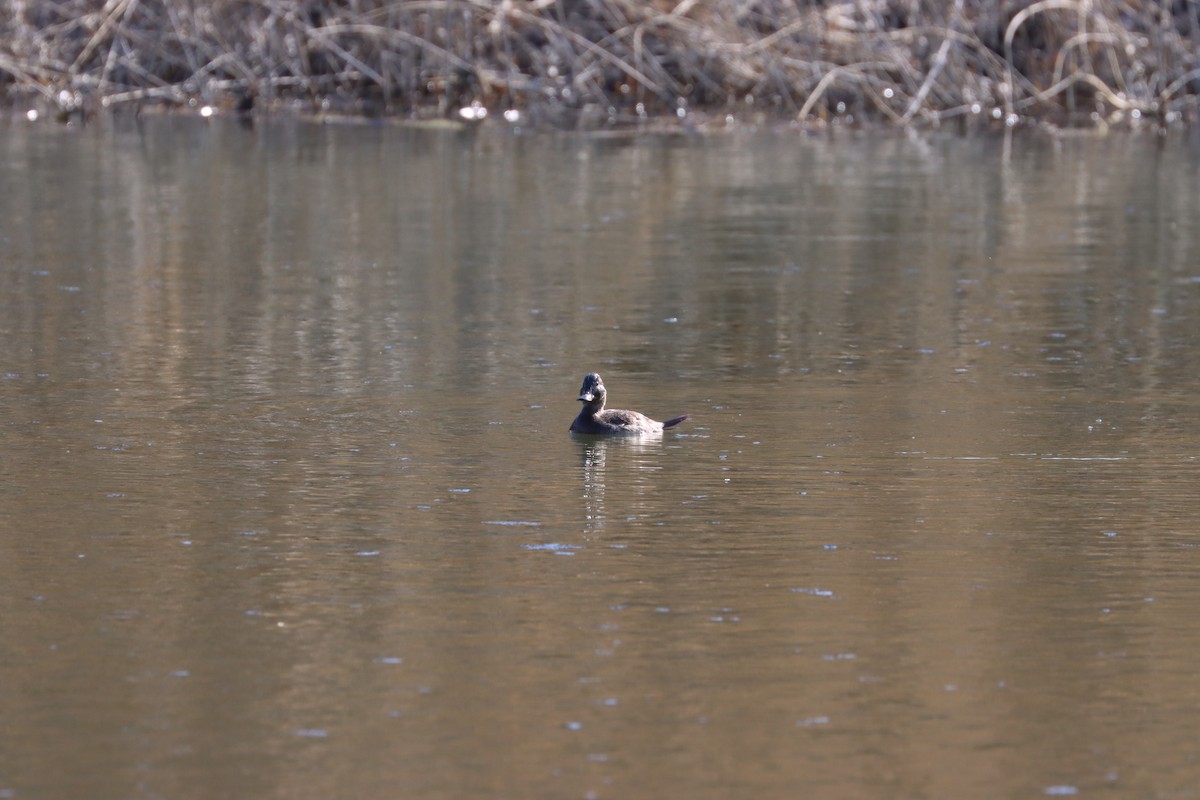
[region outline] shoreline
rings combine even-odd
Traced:
[[[890,2],[753,2],[712,5],[690,0],[526,0],[381,3],[226,2],[217,7],[172,1],[115,0],[98,9],[87,0],[30,1],[0,12],[0,106],[30,120],[78,123],[124,109],[254,117],[387,120],[583,131],[660,129],[704,132],[734,127],[818,130],[841,127],[987,130],[1034,126],[1060,132],[1146,127],[1162,132],[1200,122],[1200,10],[1187,5],[1174,10],[1157,3],[1055,0],[998,7],[978,0]]]

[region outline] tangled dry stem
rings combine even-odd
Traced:
[[[466,109],[504,111],[557,124],[612,124],[662,116],[683,119],[798,119],[803,122],[880,118],[902,125],[975,118],[1009,124],[1031,117],[1060,124],[1077,118],[1104,123],[1143,119],[1163,126],[1194,120],[1200,91],[1200,0],[1051,0],[1002,2],[907,0],[504,0],[336,0],[212,0],[11,0],[0,7],[0,92],[12,103],[36,100],[64,111],[155,101],[177,104],[240,104],[371,114],[454,116]]]

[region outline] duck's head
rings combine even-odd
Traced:
[[[606,390],[602,381],[601,377],[598,373],[592,372],[584,376],[578,400],[587,404],[597,404],[602,408],[606,398]]]

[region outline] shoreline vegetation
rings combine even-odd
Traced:
[[[494,119],[513,126],[590,130],[635,127],[703,129],[780,124],[816,127],[875,124],[918,127],[1008,128],[1026,125],[1071,128],[1143,127],[1160,131],[1196,123],[1200,104],[1200,0],[952,0],[402,0],[265,0],[11,0],[0,6],[0,106],[27,118],[79,123],[105,111],[175,109],[204,114],[270,114],[474,122]]]

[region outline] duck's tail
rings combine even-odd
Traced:
[[[664,429],[670,428],[688,419],[690,416],[685,414],[665,421],[662,423]]]

